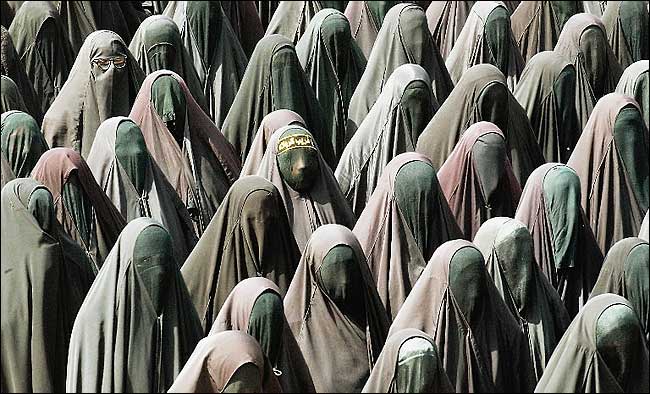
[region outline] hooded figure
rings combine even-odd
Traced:
[[[292,358],[303,357],[309,372],[295,376],[296,382],[289,382],[289,376],[281,375],[280,380],[286,392],[294,392],[313,389],[317,392],[360,392],[367,380],[371,370],[376,363],[384,344],[388,327],[388,319],[377,292],[362,249],[353,233],[341,225],[324,225],[314,232],[306,248],[284,301],[285,315],[297,349],[288,349],[287,355]],[[293,364],[288,360],[282,360],[281,368],[289,368]]]
[[[116,116],[126,116],[133,104],[143,79],[142,71],[121,38],[111,31],[102,30],[91,33],[80,50],[68,78],[44,117],[42,129],[47,141],[51,147],[69,147],[79,151],[85,158],[90,152],[97,128],[106,119]]]
[[[482,223],[493,217],[505,216],[509,217],[513,216],[521,193],[521,188],[513,173],[507,154],[505,139],[501,131],[494,124],[487,122],[480,122],[471,126],[463,135],[452,153],[439,170],[437,175],[444,195],[465,239],[472,240]]]
[[[446,66],[453,82],[457,83],[468,69],[477,64],[488,63],[497,67],[506,78],[508,88],[512,91],[516,85],[525,64],[514,36],[511,27],[509,11],[502,2],[490,1],[477,1],[472,8],[463,28],[446,60]]]
[[[281,128],[272,134],[257,174],[269,180],[277,187],[283,200],[290,224],[299,248],[302,253],[312,233],[319,227],[326,224],[340,224],[350,229],[354,226],[355,218],[332,172],[322,157],[319,147],[309,131],[297,125],[292,125]]]
[[[581,13],[573,16],[567,21],[558,39],[554,51],[558,53],[574,64],[576,72],[575,106],[580,128],[584,128],[596,102],[605,95],[614,91],[622,72],[622,68],[618,62],[607,40],[605,28],[599,17],[586,13]]]
[[[0,109],[4,112],[11,109],[17,109],[30,114],[36,119],[39,124],[42,122],[43,116],[40,97],[36,93],[33,86],[17,53],[11,36],[5,26],[0,26],[0,74],[2,74],[2,100]],[[16,92],[10,95],[15,98],[10,100],[5,96],[10,94],[5,90],[10,88],[6,87],[7,83],[6,79],[12,81],[14,86],[17,87]],[[8,106],[10,102],[16,103]],[[19,101],[17,96],[22,96]],[[22,104],[22,108],[16,106]]]
[[[75,317],[94,278],[93,272],[85,253],[63,231],[56,219],[54,202],[47,188],[33,179],[24,178],[9,182],[2,190],[2,235],[1,239],[2,259],[2,368],[2,392],[52,392],[65,390],[65,367],[67,360],[69,339]]]
[[[609,251],[602,266],[601,272],[591,294],[591,298],[606,293],[618,294],[628,300],[639,319],[646,341],[650,340],[650,283],[649,260],[649,248],[648,241],[634,237],[630,237],[617,242]]]
[[[34,167],[43,153],[49,149],[37,123],[30,115],[20,111],[10,111],[2,113],[1,122],[1,150],[3,155],[11,166],[14,177],[23,178],[29,177]]]
[[[169,70],[179,75],[186,83],[194,99],[206,113],[209,113],[201,83],[194,66],[192,59],[182,41],[179,28],[170,17],[159,15],[153,15],[144,20],[138,29],[129,45],[129,49],[146,75],[161,70]]]
[[[221,7],[231,26],[234,33],[242,47],[247,60],[253,52],[256,45],[264,35],[264,27],[259,15],[254,1],[223,1],[211,3],[220,3]]]
[[[603,258],[580,204],[581,197],[580,180],[575,172],[570,167],[557,163],[550,163],[542,166],[532,173],[526,184],[516,213],[515,218],[526,226],[532,235],[535,259],[542,271],[561,297],[571,317],[575,316],[587,300],[600,271]]]
[[[515,174],[520,183],[524,183],[531,172],[545,161],[526,112],[507,88],[505,77],[495,66],[488,64],[480,64],[469,69],[460,80],[450,96],[435,114],[418,139],[416,151],[429,157],[436,168],[440,168],[447,159],[463,135],[470,126],[481,121],[487,121],[493,123],[504,133],[508,147],[508,154]]]
[[[641,109],[647,127],[650,127],[650,98],[649,65],[649,60],[641,60],[632,64],[626,68],[621,77],[616,88],[616,92],[635,98]]]
[[[201,337],[200,324],[175,260],[172,239],[165,229],[150,218],[139,218],[130,222],[125,228],[93,284],[79,312],[72,332],[67,369],[66,392],[146,392],[161,393],[169,389]]]
[[[292,234],[280,194],[274,185],[266,180],[256,176],[246,176],[235,182],[206,230],[183,266],[182,273],[199,316],[205,334],[209,332],[217,315],[234,287],[243,280],[252,277],[264,277],[274,282],[282,295],[286,293],[300,257],[300,253]]]
[[[9,77],[2,75],[0,84],[0,113],[4,114],[6,112],[14,110],[26,113],[30,112],[29,111],[16,84]]]
[[[225,331],[207,337],[200,340],[191,356],[168,391],[170,393],[204,393],[208,392],[221,393],[239,392],[246,393],[274,393],[281,392],[278,382],[272,371],[272,367],[254,337],[241,331]]]
[[[14,179],[15,179],[15,175],[13,173],[11,166],[8,162],[4,155],[5,154],[0,154],[1,173],[0,184],[0,188],[5,186],[8,182]]]
[[[467,19],[471,9],[475,1],[432,1],[426,10],[428,25],[430,31],[443,59],[446,59],[451,51]]]
[[[442,364],[456,392],[529,392],[534,384],[534,377],[529,356],[528,344],[517,322],[500,296],[488,274],[480,251],[470,242],[463,240],[454,240],[441,245],[436,251],[394,321],[390,329],[391,336],[405,328],[415,328],[432,336],[436,343]]]
[[[75,56],[67,36],[67,31],[53,3],[48,1],[31,1],[25,3],[19,10],[9,31],[13,39],[17,53],[34,88],[41,98],[41,112],[45,113],[56,97],[67,79],[71,68],[75,60]]]
[[[358,220],[354,231],[368,259],[368,265],[375,281],[379,295],[390,317],[394,318],[435,250],[443,243],[462,236],[439,184],[435,170],[428,159],[422,155],[412,152],[398,155],[386,167],[376,189]]]
[[[641,114],[639,106],[633,98],[616,93],[612,93],[599,100],[567,164],[575,170],[581,181],[582,198],[581,203],[603,254],[618,240],[638,235],[644,214],[648,211],[650,195],[650,173],[648,159],[650,152],[649,133]]]
[[[227,3],[251,3],[249,2],[189,1],[174,1],[166,10],[166,15],[173,19],[178,26],[188,61],[193,67],[198,75],[198,89],[207,102],[208,114],[218,126],[222,127],[224,121],[239,88],[248,62],[247,57],[227,17],[222,9]]]
[[[289,39],[296,45],[303,35],[308,30],[308,26],[316,14],[323,9],[330,8],[337,9],[334,1],[281,1],[274,13],[267,27],[265,35],[279,34]]]
[[[484,256],[487,269],[500,295],[519,324],[528,342],[533,367],[535,371],[535,382],[541,377],[546,364],[571,321],[568,313],[560,297],[535,261],[533,240],[529,231],[521,222],[513,219],[500,217],[491,219],[484,223],[475,236],[474,243]]]
[[[537,54],[531,58],[524,69],[520,80],[514,92],[514,96],[526,111],[538,143],[547,162],[559,162],[566,163],[570,156],[581,132],[574,104],[575,100],[576,76],[575,67],[565,58],[553,51],[545,51]]]
[[[525,1],[511,14],[511,25],[514,36],[523,56],[525,62],[527,62],[536,54],[543,51],[552,51],[565,24],[569,18],[575,14],[583,12],[582,1]]]
[[[129,116],[140,128],[150,154],[178,194],[192,216],[199,235],[205,230],[231,185],[239,176],[241,165],[232,147],[208,116],[195,101],[183,79],[172,71],[160,70],[149,75],[145,80]]]
[[[388,338],[376,365],[373,369],[368,380],[365,385],[362,392],[367,393],[454,393],[454,389],[450,382],[441,362],[435,340],[427,334],[417,329],[404,329],[395,333]]]
[[[349,1],[345,9],[344,13],[350,24],[352,36],[362,51],[366,59],[368,59],[378,34],[388,11],[395,5],[400,3],[400,1]]]
[[[620,64],[624,69],[636,62],[643,59],[647,60],[650,54],[648,43],[650,39],[650,33],[648,7],[648,1],[608,1],[607,6],[602,17],[602,22],[606,29],[608,40],[613,52]]]
[[[192,220],[187,210],[158,166],[149,154],[140,128],[131,120],[125,117],[115,117],[107,120],[98,128],[96,138],[88,158],[88,165],[99,185],[115,205],[127,222],[140,217],[151,217],[166,228],[170,234],[173,244],[176,262],[182,265],[197,241]]]
[[[263,118],[269,113],[279,109],[288,109],[300,114],[312,132],[320,148],[327,163],[331,167],[336,164],[328,128],[325,124],[321,107],[311,86],[301,66],[293,45],[286,37],[275,34],[263,38],[256,47],[245,73],[228,115],[224,121],[222,132],[233,146],[243,162],[251,148],[252,142]]]
[[[250,150],[243,165],[241,176],[248,175],[256,175],[272,134],[281,128],[291,125],[296,125],[305,128],[305,122],[301,116],[293,111],[284,109],[280,109],[270,113],[263,118],[252,142]]]
[[[391,8],[387,14],[364,72],[350,101],[346,137],[346,141],[350,140],[367,116],[383,90],[390,77],[399,66],[410,63],[421,66],[428,74],[436,102],[443,103],[452,90],[453,86],[443,60],[428,30],[426,16],[423,10],[415,4],[400,4]]]
[[[437,109],[437,103],[432,95],[430,80],[425,70],[416,64],[406,64],[397,68],[390,77],[380,95],[368,114],[346,146],[340,158],[335,174],[343,193],[350,204],[356,216],[360,215],[369,200],[386,165],[396,156],[402,153],[414,151],[420,134]]]
[[[52,194],[56,210],[57,219],[62,225],[65,232],[76,242],[80,245],[91,261],[95,273],[99,270],[125,225],[125,220],[96,182],[87,164],[77,151],[67,148],[55,148],[44,152],[32,171],[31,177],[45,185]]]
[[[316,14],[310,23],[305,33],[296,46],[296,52],[311,85],[323,110],[324,116],[329,128],[328,134],[331,139],[335,157],[339,159],[346,143],[345,137],[350,99],[364,71],[366,64],[366,59],[351,35],[349,22],[341,12],[333,9],[324,9]]]
[[[615,393],[647,392],[650,388],[647,372],[650,368],[647,343],[644,338],[641,326],[630,303],[622,297],[612,294],[602,294],[589,301],[579,315],[575,318],[562,338],[551,358],[543,375],[535,389],[535,393],[550,392]]]

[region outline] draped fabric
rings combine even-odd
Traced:
[[[0,188],[5,186],[8,182],[14,179],[15,179],[15,175],[14,175],[11,167],[4,155],[5,154],[0,154],[1,173],[0,184]]]
[[[322,392],[360,392],[379,356],[385,341],[389,323],[366,262],[362,249],[353,233],[341,225],[325,225],[315,231],[306,247],[284,301],[285,315],[295,342],[289,343],[296,348],[287,352],[289,357],[303,358],[308,370],[307,374],[295,375],[296,381],[292,382],[283,374],[280,379],[285,391],[292,392],[299,390]],[[281,366],[292,366],[291,360],[281,360]]]
[[[289,39],[295,46],[306,31],[311,21],[318,12],[326,8],[334,8],[331,3],[337,3],[330,1],[281,1],[269,22],[265,35],[279,34]]]
[[[231,185],[238,178],[241,168],[239,160],[230,144],[193,98],[185,82],[176,74],[170,71],[160,70],[149,75],[144,82],[129,116],[141,129],[150,154],[179,196],[192,216],[199,235],[205,230]],[[176,105],[168,110],[166,102],[182,101],[185,105]]]
[[[616,92],[632,97],[636,100],[640,107],[647,127],[650,127],[650,92],[649,61],[647,60],[641,60],[632,64],[626,68],[621,77],[616,88]]]
[[[34,118],[24,112],[18,111],[9,111],[2,113],[1,121],[1,133],[0,142],[2,153],[10,165],[14,175],[19,178],[25,178],[29,177],[34,167],[43,153],[49,149],[49,148]]]
[[[462,136],[471,125],[481,121],[487,121],[496,125],[505,135],[513,170],[520,183],[524,183],[531,172],[545,161],[525,110],[508,90],[505,77],[495,66],[488,64],[479,64],[465,72],[450,96],[435,114],[418,139],[416,151],[430,158],[435,168],[440,168],[447,159]],[[505,104],[508,110],[503,110]]]
[[[528,342],[533,367],[535,371],[535,382],[541,377],[545,367],[559,341],[570,323],[570,317],[560,297],[535,261],[533,239],[526,226],[516,220],[502,217],[490,219],[481,226],[474,239],[474,243],[484,256],[487,269],[499,293],[518,323]]]
[[[353,93],[364,71],[366,64],[366,59],[350,33],[350,26],[345,16],[339,11],[332,9],[324,9],[315,15],[307,27],[305,33],[296,46],[296,52],[303,68],[321,106],[323,111],[335,157],[339,159],[346,143],[345,138],[350,100]]]
[[[395,5],[400,3],[400,1],[349,1],[345,9],[345,15],[350,24],[353,37],[362,51],[366,59],[368,59],[387,12]]]
[[[427,158],[417,153],[405,153],[397,156],[386,166],[374,192],[353,230],[359,241],[368,259],[368,265],[375,281],[379,295],[390,317],[395,317],[426,265],[427,261],[438,247],[449,240],[461,237],[461,233],[439,185],[435,170]]]
[[[30,1],[21,6],[9,31],[12,37],[17,52],[29,78],[41,100],[41,112],[45,113],[56,97],[67,79],[75,56],[67,36],[67,32],[58,12],[52,3],[44,1]]]
[[[437,109],[437,104],[431,92],[430,80],[424,68],[414,64],[406,64],[397,68],[390,77],[378,98],[361,124],[343,150],[335,174],[342,191],[358,218],[373,192],[387,164],[397,155],[415,150],[418,137]]]
[[[281,128],[271,135],[257,175],[267,179],[276,186],[282,197],[292,230],[300,251],[304,252],[307,243],[313,232],[319,227],[326,224],[340,224],[352,230],[356,221],[355,217],[343,194],[335,177],[322,156],[318,144],[315,149],[305,148],[294,148],[288,152],[308,149],[308,167],[310,171],[303,181],[308,187],[304,190],[297,190],[292,187],[292,180],[288,178],[291,174],[283,174],[279,159],[281,152],[278,145],[283,137],[290,137],[291,134],[296,133],[312,138],[308,130],[296,125]]]
[[[265,277],[277,285],[281,295],[285,294],[293,276],[300,254],[289,225],[280,194],[271,183],[257,176],[245,176],[234,183],[219,209],[194,249],[183,266],[182,273],[199,316],[204,333],[209,333],[214,321],[233,288],[240,282],[251,277]]]
[[[537,54],[531,58],[524,69],[520,81],[513,94],[517,100],[526,111],[538,143],[547,162],[561,162],[566,163],[570,156],[581,132],[574,104],[575,100],[576,74],[575,67],[565,58],[553,51],[545,51]]]
[[[325,124],[321,107],[311,86],[301,66],[293,45],[287,38],[276,34],[264,37],[258,44],[252,56],[230,110],[223,124],[222,132],[234,147],[237,154],[244,161],[251,147],[252,142],[263,118],[269,113],[279,109],[289,109],[299,114],[304,120],[315,138],[328,165],[332,166],[336,163],[328,130]]]
[[[255,1],[226,1],[220,3],[224,13],[228,19],[233,30],[240,43],[247,58],[250,58],[256,45],[264,35],[264,27],[256,8]]]
[[[639,323],[629,302],[622,297],[612,294],[602,294],[589,301],[585,307],[573,321],[562,338],[549,362],[544,374],[535,388],[535,392],[571,392],[600,393],[647,392],[649,387],[647,371],[650,367],[648,359],[648,349]]]
[[[200,324],[175,261],[170,238],[166,230],[150,218],[139,218],[130,222],[123,231],[94,282],[79,312],[72,331],[67,369],[66,392],[166,392],[179,374],[201,337]]]
[[[429,32],[425,13],[421,8],[413,4],[401,4],[391,7],[385,18],[364,72],[351,99],[349,108],[346,141],[349,141],[366,117],[377,100],[393,72],[401,65],[410,63],[420,65],[429,75],[434,96],[437,102],[442,104],[453,89],[453,85],[441,56]]]
[[[222,127],[223,123],[237,93],[247,66],[247,55],[242,47],[232,26],[222,8],[228,4],[251,3],[249,2],[189,1],[172,1],[164,13],[173,19],[178,26],[182,41],[187,51],[188,59],[198,75],[198,85],[199,90],[206,100],[209,115],[218,127]],[[238,7],[232,4],[232,10]],[[246,26],[250,23],[246,19]]]
[[[466,71],[476,64],[487,63],[493,64],[505,75],[508,88],[512,91],[516,85],[525,64],[511,29],[510,14],[503,3],[492,1],[478,1],[473,6],[463,28],[458,37],[455,44],[446,59],[446,66],[453,82],[457,83]]]
[[[502,216],[513,217],[521,192],[521,187],[515,177],[506,154],[505,140],[499,128],[488,122],[479,122],[470,127],[463,135],[452,153],[439,170],[437,175],[443,192],[465,239],[472,239],[483,222],[494,217]]]
[[[573,317],[586,302],[601,270],[603,255],[598,246],[580,203],[580,180],[575,172],[570,167],[557,163],[550,163],[542,166],[533,173],[526,184],[516,213],[515,218],[526,226],[532,235],[535,259],[541,270],[560,295],[569,313]]]
[[[18,87],[16,85],[9,77],[2,75],[0,84],[0,113],[4,113],[13,110],[27,113],[29,111],[26,106]]]
[[[389,337],[406,328],[418,329],[432,336],[435,340],[443,367],[456,392],[530,392],[534,384],[534,376],[529,356],[528,344],[517,322],[500,296],[488,274],[481,253],[472,243],[462,240],[454,240],[441,245],[435,252],[391,326]]]
[[[432,1],[426,10],[426,14],[429,28],[435,43],[439,49],[442,57],[446,59],[454,46],[463,28],[475,1]]]
[[[143,72],[122,39],[115,33],[104,29],[92,33],[87,37],[77,56],[68,78],[44,117],[42,129],[48,143],[52,147],[65,147],[72,148],[80,152],[85,158],[90,152],[97,128],[105,120],[114,116],[126,116],[133,104],[143,79]],[[105,72],[96,62],[115,57],[124,57],[127,64],[118,69],[113,61]]]
[[[575,170],[580,179],[582,194],[581,203],[597,241],[603,254],[618,240],[638,234],[645,213],[648,209],[650,194],[648,158],[650,154],[648,129],[644,122],[638,105],[633,98],[616,93],[612,93],[602,98],[596,105],[570,159],[567,164]]]
[[[584,12],[573,16],[567,21],[553,50],[563,56],[573,63],[576,71],[575,105],[580,127],[584,128],[596,103],[600,98],[614,90],[622,73],[622,69],[608,42],[605,27],[599,17]]]
[[[647,241],[649,241],[650,239],[649,233],[650,221],[650,214],[646,212],[638,237]]]
[[[166,228],[173,242],[175,261],[182,265],[197,241],[193,223],[189,213],[160,169],[148,152],[140,129],[127,117],[115,117],[103,122],[97,131],[97,136],[88,158],[88,165],[99,185],[127,221],[142,217],[151,217]]]
[[[1,239],[2,259],[2,392],[52,392],[65,390],[65,366],[67,362],[69,339],[75,317],[94,278],[90,263],[79,246],[66,236],[54,216],[54,204],[52,196],[45,186],[34,180],[26,178],[10,181],[2,190],[2,235]]]
[[[650,33],[648,7],[648,3],[643,1],[636,2],[632,1],[608,1],[602,20],[607,32],[607,37],[613,52],[623,69],[640,60],[647,60],[650,55],[648,40],[650,40]]]

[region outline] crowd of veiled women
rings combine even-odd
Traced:
[[[1,64],[2,392],[649,392],[650,290],[648,227],[649,183],[648,2],[624,1],[445,1],[404,3],[393,1],[226,2],[168,1],[2,1]]]

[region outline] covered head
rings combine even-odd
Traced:
[[[629,96],[634,97],[641,109],[647,127],[650,127],[650,87],[649,64],[649,60],[641,60],[632,64],[626,68],[621,77],[616,88],[616,92]]]
[[[14,110],[27,113],[29,111],[26,106],[21,93],[18,87],[11,78],[3,74],[0,81],[0,111],[3,113]]]
[[[368,59],[370,55],[379,31],[382,25],[388,11],[395,5],[401,3],[398,1],[350,1],[345,8],[344,14],[350,23],[351,31],[353,37],[363,53],[365,58]]]
[[[474,2],[472,1],[432,1],[426,9],[427,22],[435,43],[439,49],[442,57],[446,59],[455,44],[458,37],[466,21]]]
[[[614,54],[623,68],[626,68],[633,63],[643,59],[647,60],[650,54],[647,43],[650,38],[649,16],[647,3],[643,2],[627,1],[608,1],[602,20],[607,32],[607,38]]]
[[[11,166],[13,174],[19,178],[29,177],[34,167],[43,153],[49,149],[49,148],[38,125],[33,117],[24,112],[14,110],[2,113],[1,124],[1,135],[0,142],[2,153]]]
[[[265,34],[267,36],[274,34],[282,35],[292,41],[294,45],[298,43],[302,36],[308,31],[310,22],[321,9],[332,8],[337,9],[333,3],[338,3],[335,1],[294,1],[292,2],[280,2],[268,24]]]

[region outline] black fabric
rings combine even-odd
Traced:
[[[636,107],[631,106],[627,106],[620,111],[616,118],[613,130],[615,145],[618,150],[628,177],[632,191],[639,204],[646,207],[649,205],[649,195],[648,191],[650,187],[649,179],[650,167],[647,158],[640,160],[638,159],[644,157],[647,150],[647,130],[642,115]]]
[[[264,353],[268,358],[271,365],[276,365],[282,347],[282,343],[284,324],[284,313],[283,302],[279,295],[271,291],[266,291],[258,297],[250,313],[248,329],[248,333],[258,341]]]
[[[168,289],[168,283],[176,265],[174,258],[172,247],[172,241],[168,232],[162,228],[157,226],[149,226],[142,231],[137,237],[135,244],[133,256],[134,263],[137,273],[145,287],[158,315],[162,314],[166,301],[165,302]]]
[[[74,223],[84,245],[82,245],[85,250],[89,250],[92,243],[93,225],[94,221],[93,214],[93,207],[81,184],[76,172],[72,172],[63,187],[62,196],[64,203],[63,205],[67,211],[64,215],[70,215]]]
[[[502,7],[496,7],[489,15],[485,24],[485,33],[489,49],[491,52],[494,64],[504,75],[508,75],[509,57],[511,42],[510,16],[507,10]]]
[[[149,155],[144,138],[140,129],[137,125],[131,121],[123,121],[118,125],[115,142],[115,151],[117,159],[129,178],[139,195],[143,195],[147,180],[146,177],[150,163]]]
[[[480,137],[476,142],[472,148],[475,166],[479,176],[479,181],[485,202],[489,205],[494,201],[493,197],[501,197],[494,195],[504,176],[505,168],[502,164],[506,162],[507,156],[507,151],[504,139],[500,135],[493,133],[489,133]]]
[[[318,153],[315,149],[309,148],[295,148],[284,152],[280,152],[277,156],[278,168],[283,180],[294,190],[300,193],[308,192],[318,181],[320,174],[320,169]],[[284,138],[292,135],[303,134],[300,129],[289,129],[282,134],[280,138]]]
[[[152,86],[152,91],[151,96],[153,105],[161,119],[166,125],[174,137],[179,146],[183,146],[184,133],[185,129],[187,105],[184,93],[180,85],[176,79],[170,76],[164,75],[155,80]]]

